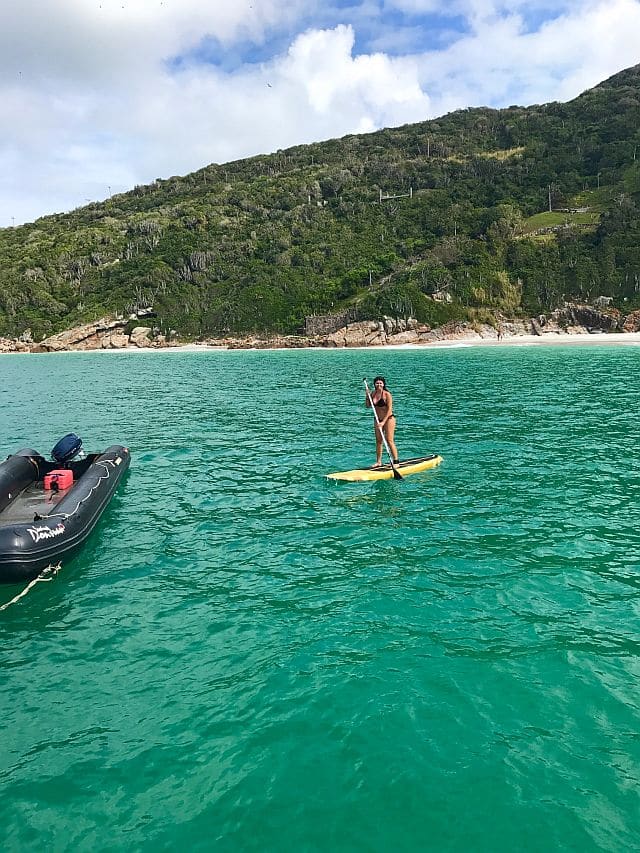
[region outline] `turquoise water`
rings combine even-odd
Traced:
[[[614,851],[637,849],[640,832],[640,450],[637,442],[640,350],[626,346],[431,350],[69,354],[0,358],[0,454],[28,445],[47,453],[61,435],[76,430],[90,451],[120,441],[132,449],[131,471],[85,548],[51,583],[41,583],[0,615],[2,849],[8,851],[206,850],[253,851],[523,850]],[[322,474],[374,462],[371,416],[363,407],[361,378],[384,372],[395,398],[400,456],[442,453],[442,467],[398,482],[335,485]],[[0,603],[22,589],[0,586]]]

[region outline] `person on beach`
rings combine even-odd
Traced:
[[[374,430],[376,442],[376,462],[374,467],[381,467],[383,444],[381,430],[384,434],[395,463],[399,462],[398,453],[394,439],[396,424],[396,419],[393,413],[393,397],[387,388],[385,378],[377,375],[374,380],[374,390],[370,398],[367,393],[365,403],[368,408],[373,403],[380,427],[374,419]]]

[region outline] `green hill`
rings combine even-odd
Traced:
[[[501,311],[513,315],[545,312],[567,299],[585,300],[604,293],[625,310],[640,306],[640,65],[616,75],[568,103],[501,109],[467,109],[430,121],[290,149],[221,165],[210,165],[192,174],[158,181],[67,214],[44,217],[32,224],[0,230],[0,336],[19,336],[29,327],[35,339],[108,314],[127,315],[139,308],[153,307],[156,325],[185,337],[250,332],[294,332],[302,330],[306,315],[350,309],[360,318],[411,314],[431,324]],[[452,301],[435,301],[431,296],[444,290]]]

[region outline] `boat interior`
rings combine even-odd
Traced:
[[[58,463],[40,457],[34,465],[34,474],[37,478],[14,496],[9,503],[0,513],[0,525],[27,523],[36,521],[51,514],[57,504],[71,492],[99,454],[87,454],[85,458],[69,462],[62,466]],[[48,473],[60,469],[73,471],[73,484],[68,488],[61,488],[45,489],[44,478]]]

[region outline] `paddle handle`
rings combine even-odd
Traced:
[[[368,399],[373,412],[374,418],[389,459],[391,468],[395,479],[403,479],[401,474],[395,466],[386,437],[380,423],[372,398],[366,378],[363,378],[363,381]]]

